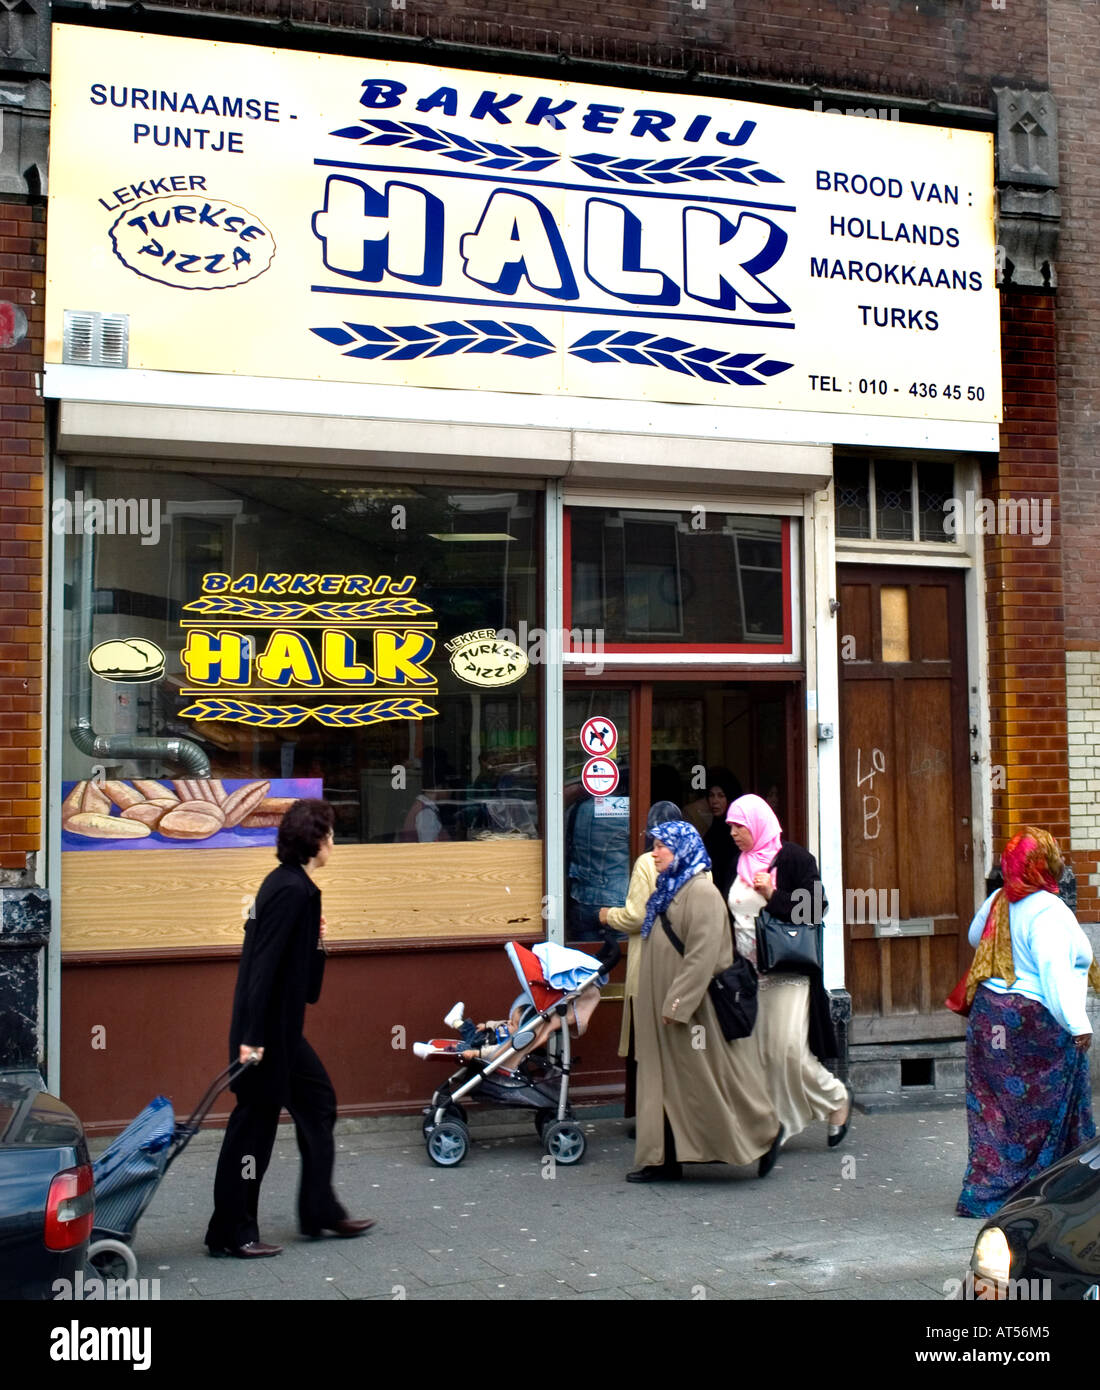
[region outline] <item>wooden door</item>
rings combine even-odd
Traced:
[[[965,934],[973,914],[970,754],[967,717],[964,577],[956,571],[840,565],[842,811],[846,980],[852,996],[853,1041],[922,1038],[959,1032],[959,1020],[942,1007],[960,972]]]

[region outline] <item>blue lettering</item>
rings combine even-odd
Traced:
[[[555,106],[551,97],[539,97],[533,104],[531,111],[526,120],[527,125],[536,126],[545,119],[555,130],[565,129],[565,125],[558,117],[572,109],[576,106],[576,102],[571,100],[562,101]]]
[[[457,113],[458,99],[457,89],[450,87],[441,87],[427,97],[423,98],[416,103],[415,109],[419,112],[427,112],[439,107],[446,115],[454,117]]]
[[[391,108],[400,104],[400,97],[408,89],[402,83],[381,79],[370,79],[362,81],[363,92],[360,98],[360,104],[371,109],[382,109]]]
[[[582,120],[582,125],[585,131],[593,133],[612,133],[617,122],[617,115],[622,113],[624,107],[594,103],[590,103]]]
[[[674,282],[657,269],[643,267],[641,259],[641,221],[635,214],[620,204],[609,200],[592,198],[586,204],[585,251],[585,273],[591,281],[609,294],[633,304],[673,305],[679,302],[680,292]]]
[[[686,207],[683,211],[684,284],[687,295],[723,309],[734,309],[740,300],[758,314],[789,313],[791,307],[759,278],[779,261],[787,245],[788,234],[768,219],[752,213],[741,213],[735,222],[710,208]]]
[[[747,142],[756,127],[756,122],[745,120],[740,126],[735,136],[731,136],[726,132],[719,132],[716,137],[719,143],[728,146],[741,146]]]
[[[578,292],[565,247],[551,212],[531,195],[498,189],[490,196],[476,230],[461,237],[460,247],[465,273],[469,278],[499,293],[514,296],[523,278],[535,289],[558,299],[577,299]]]
[[[480,94],[471,111],[471,118],[481,120],[488,116],[492,116],[498,123],[506,125],[511,124],[511,118],[502,114],[505,109],[519,102],[522,97],[518,94],[511,94],[504,96],[498,96],[490,90],[485,90]]]
[[[655,110],[640,109],[635,111],[636,120],[630,134],[637,137],[650,134],[660,141],[668,141],[670,137],[665,133],[668,127],[675,123],[675,117],[671,114]]]
[[[322,242],[324,264],[328,269],[355,279],[378,283],[386,273],[416,284],[435,286],[442,284],[443,264],[444,208],[439,198],[413,185],[391,180],[382,193],[360,180],[334,175],[326,181],[324,209],[312,215],[313,234]]]

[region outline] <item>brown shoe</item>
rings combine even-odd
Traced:
[[[317,1238],[326,1231],[341,1238],[355,1238],[367,1232],[376,1224],[374,1219],[360,1219],[344,1218],[314,1231],[302,1232],[309,1238]]]
[[[210,1255],[215,1257],[230,1256],[242,1259],[251,1259],[268,1258],[276,1256],[283,1252],[283,1247],[262,1242],[257,1240],[237,1247],[222,1247],[212,1246],[208,1247]]]

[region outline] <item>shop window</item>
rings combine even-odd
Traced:
[[[937,460],[846,458],[839,455],[834,466],[834,482],[836,534],[839,539],[857,539],[904,543],[957,544],[956,537],[946,524],[945,502],[955,495],[955,465]]]
[[[337,851],[324,875],[325,908],[333,940],[509,935],[541,932],[542,859],[539,655],[529,658],[540,620],[541,504],[538,492],[467,486],[329,483],[260,475],[238,478],[98,469],[75,474],[68,493],[65,604],[66,694],[62,781],[101,784],[62,809],[64,946],[89,950],[239,943],[243,909],[272,864],[278,817],[295,795],[323,796],[335,807]],[[84,524],[91,500],[114,499],[113,526]],[[179,742],[209,762],[210,778],[192,776],[179,763]],[[186,812],[164,821],[176,803],[205,801]],[[108,889],[111,902],[131,905],[123,916],[100,900]],[[494,639],[504,629],[516,637],[509,647]]]
[[[599,633],[605,651],[694,652],[751,651],[782,653],[791,650],[789,523],[780,518],[723,513],[699,506],[687,511],[652,511],[596,507],[572,507],[566,512],[567,576],[566,614],[571,631]]]

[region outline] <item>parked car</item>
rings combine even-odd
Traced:
[[[71,1291],[77,1271],[85,1268],[94,1212],[93,1174],[81,1121],[66,1104],[47,1092],[37,1070],[0,1071],[0,1299],[54,1299],[56,1279],[68,1279]]]
[[[978,1233],[968,1274],[958,1295],[962,1299],[1100,1300],[1100,1139],[1093,1139],[1015,1190],[997,1214],[987,1219]]]

